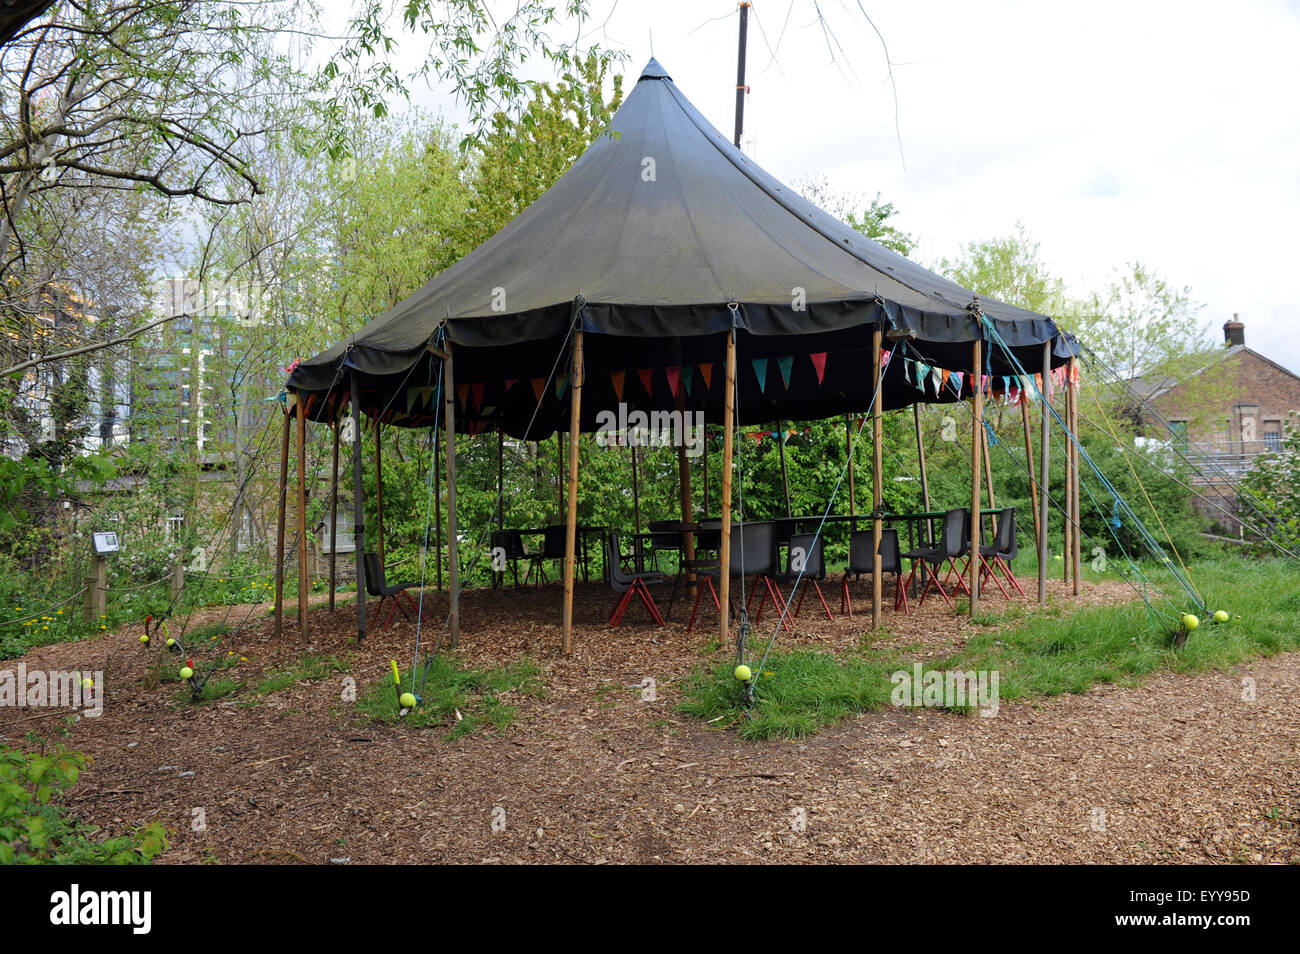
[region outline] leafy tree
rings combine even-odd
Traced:
[[[888,221],[899,213],[892,202],[882,202],[879,191],[868,203],[863,196],[837,190],[824,174],[815,174],[795,181],[792,185],[805,199],[847,224],[865,236],[904,256],[910,255],[917,243],[913,236],[900,230]]]
[[[1014,234],[968,243],[954,259],[942,258],[936,269],[959,284],[981,295],[1043,314],[1054,315],[1062,312],[1065,299],[1063,282],[1050,273],[1040,254],[1040,245],[1027,234],[1023,225],[1018,223]]]

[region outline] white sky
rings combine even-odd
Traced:
[[[1246,323],[1247,344],[1300,372],[1300,305],[1286,290],[1300,256],[1300,0],[1256,0],[1231,4],[1200,2],[957,2],[953,0],[862,0],[882,34],[894,63],[902,157],[895,131],[894,102],[881,46],[854,0],[821,0],[820,6],[841,47],[833,62],[810,0],[755,0],[750,21],[746,151],[785,182],[823,172],[836,189],[896,203],[896,225],[921,239],[915,258],[929,265],[969,241],[1009,234],[1019,220],[1040,244],[1045,261],[1075,293],[1102,285],[1111,269],[1137,259],[1176,286],[1189,285],[1217,339],[1233,311]],[[586,40],[626,51],[629,89],[652,50],[681,90],[728,137],[733,128],[737,20],[735,0],[591,0],[596,22]],[[464,117],[447,95],[421,89],[416,101],[455,120]]]

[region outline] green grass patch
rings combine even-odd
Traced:
[[[1069,602],[1040,608],[990,606],[974,620],[979,627],[959,651],[925,665],[923,671],[998,672],[1000,701],[1080,693],[1105,682],[1131,686],[1157,670],[1193,673],[1226,668],[1257,656],[1300,650],[1300,567],[1293,561],[1224,557],[1192,565],[1190,575],[1207,604],[1200,608],[1190,596],[1174,602],[1153,599],[1154,613],[1140,600],[1117,606],[1087,607],[1072,613]],[[889,704],[894,671],[913,671],[906,649],[871,650],[865,641],[857,652],[838,656],[808,651],[774,652],[756,682],[756,702],[747,712],[742,705],[742,687],[731,674],[731,662],[695,672],[686,683],[683,711],[702,719],[736,726],[742,738],[782,738],[809,734],[852,715]],[[1202,620],[1181,648],[1174,649],[1172,635],[1182,612],[1195,612]],[[1144,572],[1167,594],[1175,594],[1165,569],[1146,567]],[[1212,613],[1220,608],[1231,615],[1226,623],[1214,624]]]
[[[488,730],[503,731],[513,723],[517,715],[517,708],[502,697],[511,694],[541,696],[544,690],[539,665],[527,658],[511,664],[487,669],[470,669],[452,657],[440,655],[430,658],[426,669],[422,664],[414,684],[420,690],[421,704],[403,718],[391,675],[366,691],[358,702],[358,708],[364,717],[380,722],[393,723],[400,721],[417,728],[448,728],[447,739]],[[402,674],[402,691],[414,691],[410,669]]]
[[[300,682],[321,680],[333,674],[348,671],[349,665],[335,656],[323,656],[307,655],[298,660],[290,669],[274,672],[265,677],[253,690],[257,696],[262,697],[281,691]]]

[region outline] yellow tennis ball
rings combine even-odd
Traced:
[[[1230,617],[1228,612],[1221,610],[1214,612],[1214,619],[1216,623],[1220,623],[1227,622]]]
[[[415,707],[417,702],[416,697],[410,692],[402,693],[399,699],[400,705],[404,708],[410,709]]]
[[[165,643],[166,648],[171,648],[175,646],[175,638],[168,638]]]
[[[187,680],[193,677],[194,673],[191,667],[185,666],[180,669],[180,678]]]
[[[1189,613],[1183,615],[1182,622],[1185,629],[1190,632],[1199,626],[1199,620],[1197,616]]]
[[[94,685],[94,681],[90,678],[86,678],[82,680],[82,687],[86,689],[91,689]]]
[[[148,644],[151,638],[146,634],[139,636],[140,643],[144,644]]]
[[[752,671],[747,665],[741,664],[735,667],[734,671],[734,675],[737,680],[744,682],[750,681],[752,677]]]

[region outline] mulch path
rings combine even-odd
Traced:
[[[367,724],[341,700],[344,674],[292,686],[250,707],[233,698],[196,706],[177,703],[177,684],[152,685],[148,675],[162,655],[137,643],[140,628],[33,650],[24,660],[29,669],[107,669],[104,715],[72,724],[64,743],[94,760],[66,801],[75,816],[115,834],[156,819],[173,832],[163,862],[321,863],[542,862],[1296,862],[1300,800],[1300,654],[1257,660],[1230,673],[1154,676],[1136,688],[1101,686],[1084,695],[1003,705],[994,719],[917,708],[868,714],[800,741],[752,743],[678,713],[680,682],[695,667],[728,658],[725,650],[712,649],[714,613],[689,637],[680,601],[669,626],[655,630],[635,606],[619,630],[605,627],[613,600],[607,587],[581,586],[575,608],[575,652],[559,655],[559,588],[467,592],[459,656],[471,665],[496,665],[528,655],[543,666],[544,696],[509,698],[520,712],[510,729],[445,741],[446,730]],[[241,607],[229,617],[250,624],[203,652],[247,658],[223,674],[253,682],[310,652],[343,656],[361,689],[384,678],[390,657],[409,667],[415,627],[403,621],[355,646],[355,610],[313,609],[306,639],[288,614],[279,641],[260,607]],[[870,641],[919,658],[943,657],[976,629],[933,599],[909,617],[886,613],[887,633]],[[777,645],[842,649],[859,645],[869,624],[868,589],[855,587],[855,619],[818,620],[807,601],[793,637],[782,634]],[[65,719],[7,709],[0,714],[0,737],[19,745],[29,730],[53,738]],[[1089,582],[1077,603],[1115,603],[1132,595],[1123,584]],[[447,597],[431,592],[422,640],[426,650],[437,637]],[[755,643],[771,637],[770,610],[753,632]],[[657,681],[655,701],[641,700],[646,677]],[[1070,602],[1058,580],[1051,585],[1057,606]],[[1254,701],[1242,701],[1244,677],[1254,679]],[[839,591],[823,587],[838,618]],[[223,618],[224,609],[204,611],[203,622]],[[1000,596],[988,602],[993,613],[1006,607]]]

